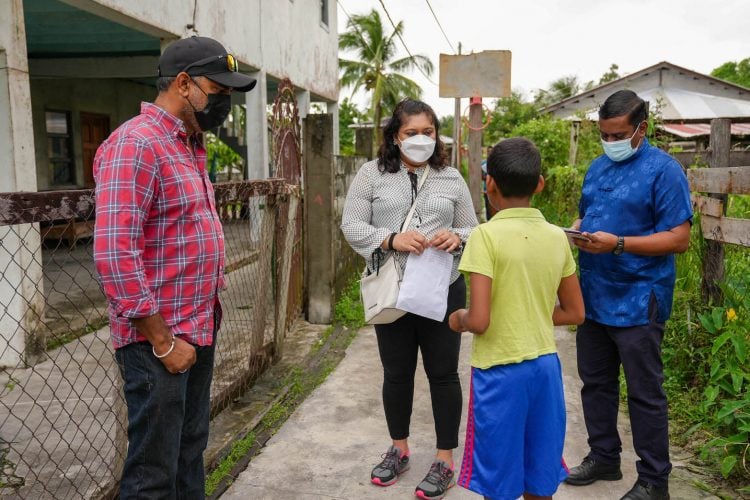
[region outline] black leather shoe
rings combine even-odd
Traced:
[[[575,467],[571,468],[568,477],[564,480],[567,484],[579,486],[590,484],[598,480],[614,481],[622,479],[622,473],[619,464],[606,464],[595,460],[587,456],[580,465]]]
[[[642,480],[638,480],[630,491],[619,500],[669,500],[670,497],[667,485],[661,486],[657,486],[646,482]]]

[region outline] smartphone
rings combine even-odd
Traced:
[[[570,228],[562,228],[565,233],[572,238],[587,241],[591,241],[589,237],[584,236],[581,231]]]

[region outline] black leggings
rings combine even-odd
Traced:
[[[443,323],[408,313],[393,323],[375,326],[380,356],[384,371],[383,394],[384,409],[390,435],[393,440],[406,439],[409,435],[409,427],[413,404],[414,380],[419,350],[421,350],[424,368],[429,382],[438,449],[450,450],[458,447],[458,436],[462,407],[462,392],[457,370],[462,335],[452,331],[448,325],[447,318],[450,313],[466,305],[466,287],[464,279],[461,275],[449,288],[447,313]]]

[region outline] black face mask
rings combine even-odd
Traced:
[[[195,82],[193,82],[199,90],[207,96],[208,102],[203,109],[198,112],[188,98],[188,101],[193,109],[196,120],[201,130],[206,131],[211,130],[220,126],[224,122],[231,110],[231,95],[220,93],[214,93],[208,94],[202,90],[200,86]]]

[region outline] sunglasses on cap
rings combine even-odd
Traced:
[[[238,72],[238,65],[237,61],[234,56],[230,54],[215,56],[210,56],[206,58],[199,60],[188,65],[181,70],[184,72],[188,72],[190,68],[196,67],[200,67],[218,60],[226,59],[227,70],[231,72]]]

